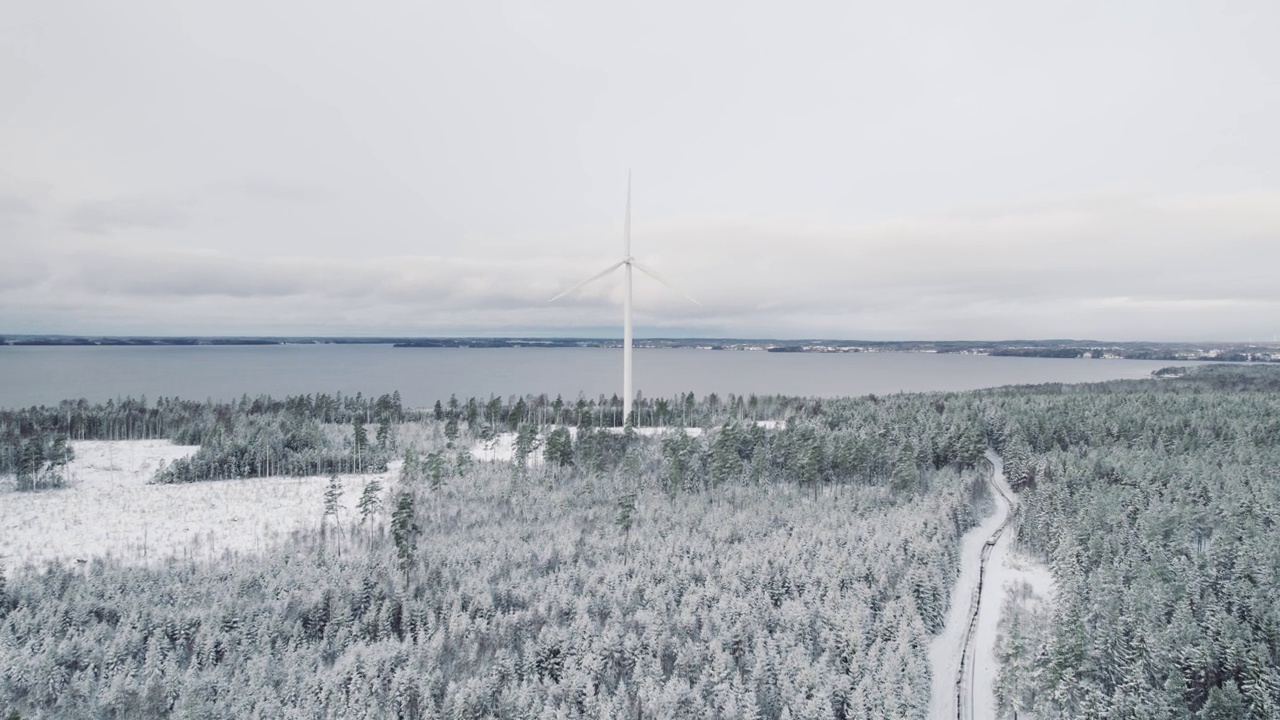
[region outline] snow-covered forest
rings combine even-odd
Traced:
[[[178,477],[169,463],[159,482],[378,470],[390,462],[395,476],[360,496],[360,512],[330,523],[331,498],[316,498],[313,528],[252,553],[148,565],[103,558],[26,567],[9,558],[0,583],[0,710],[24,717],[925,717],[929,704],[928,646],[947,614],[962,534],[988,511],[982,453],[994,447],[1021,499],[1014,516],[1019,546],[1048,563],[1058,586],[1052,602],[1007,614],[997,695],[1008,717],[1275,718],[1280,701],[1280,554],[1274,528],[1280,517],[1280,372],[1218,367],[1180,378],[1080,386],[1049,385],[967,393],[836,399],[682,397],[637,403],[636,424],[678,426],[667,432],[625,432],[615,400],[563,402],[542,397],[446,401],[424,410],[402,409],[393,397],[249,399],[230,404],[126,401],[106,407],[75,403],[0,413],[8,492],[75,493],[55,482],[18,484],[16,476],[55,477],[66,461],[48,450],[91,438],[165,437],[202,447]],[[513,460],[478,462],[467,449],[511,432]],[[39,443],[41,461],[22,459]]]
[[[1004,671],[998,690],[1007,710],[1037,717],[1188,718],[1280,718],[1280,392],[1280,372],[1209,367],[1186,381],[1125,382],[1085,387],[1059,386],[989,393],[982,401],[991,420],[989,437],[1005,457],[1006,476],[1021,489],[1019,541],[1050,564],[1058,590],[1053,606],[1027,616],[1015,614],[1002,648]]]
[[[608,430],[610,403],[546,404],[548,420],[576,422],[574,433],[533,422],[544,404],[532,398],[486,403],[450,403],[397,423],[379,441],[404,456],[399,482],[370,501],[385,506],[363,521],[331,526],[257,555],[145,568],[97,558],[82,568],[61,566],[11,571],[3,597],[1,692],[20,713],[72,716],[278,716],[407,717],[500,715],[802,717],[865,713],[921,716],[927,704],[929,674],[923,651],[945,614],[959,535],[972,524],[983,444],[976,415],[919,396],[828,403],[772,398],[661,402],[664,414],[704,426],[706,432],[633,433]],[[284,428],[305,424],[305,403],[240,402],[234,409],[193,409],[181,427],[208,427],[199,418],[226,415],[217,432],[239,438],[267,412]],[[515,462],[475,463],[461,448],[515,427],[520,438]],[[357,414],[319,423],[329,448],[353,449]],[[212,463],[228,474],[256,475],[252,453],[238,465]],[[767,428],[755,418],[790,417],[786,427]],[[534,451],[546,462],[526,462]]]

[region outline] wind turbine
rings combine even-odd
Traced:
[[[623,311],[624,318],[623,403],[623,423],[629,425],[633,400],[632,363],[633,330],[632,319],[632,272],[633,268],[646,274],[697,305],[701,304],[697,300],[680,290],[654,270],[636,260],[631,254],[631,174],[629,170],[628,174],[627,197],[623,242],[623,255],[622,259],[603,270],[556,295],[548,302],[553,302],[578,289],[608,275],[620,267],[624,269],[624,288]]]

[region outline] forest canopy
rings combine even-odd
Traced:
[[[1280,702],[1280,379],[1276,368],[1219,366],[1157,380],[1002,388],[977,392],[832,399],[686,396],[638,403],[640,422],[691,428],[655,437],[624,430],[615,399],[452,399],[418,411],[375,400],[260,399],[222,405],[177,401],[82,404],[0,413],[0,433],[25,443],[41,432],[83,437],[166,437],[210,447],[209,476],[313,471],[287,461],[322,447],[348,462],[405,456],[384,511],[340,535],[309,535],[254,557],[141,568],[98,559],[84,567],[12,568],[0,592],[0,710],[40,716],[220,717],[229,715],[414,717],[475,716],[925,717],[930,679],[924,651],[947,613],[961,535],[991,508],[983,490],[983,452],[994,448],[1022,499],[1015,516],[1020,546],[1050,566],[1059,590],[1047,610],[1017,617],[1002,641],[999,697],[1004,714],[1043,717],[1275,718]],[[476,463],[465,448],[504,432],[516,434],[516,460]],[[390,429],[357,442],[356,421],[377,429],[385,421]]]

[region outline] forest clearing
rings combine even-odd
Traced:
[[[49,561],[80,564],[95,558],[110,558],[131,564],[162,564],[169,559],[216,560],[226,553],[258,553],[299,533],[312,534],[326,518],[323,503],[328,477],[277,477],[220,481],[212,483],[154,484],[150,482],[163,464],[193,455],[198,447],[174,445],[166,440],[126,440],[118,441],[75,441],[70,444],[75,456],[67,467],[68,487],[57,491],[8,494],[2,501],[4,512],[0,519],[0,562],[9,573],[30,562],[40,566]],[[379,477],[385,485],[392,471],[363,478],[357,475],[338,476],[342,493],[336,527],[354,526],[359,516],[356,504],[366,482]]]

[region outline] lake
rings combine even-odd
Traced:
[[[621,350],[605,348],[510,348],[488,349],[394,348],[389,345],[281,345],[275,346],[83,347],[0,347],[0,407],[21,407],[83,397],[93,402],[127,396],[233,399],[243,394],[280,396],[318,392],[375,395],[399,390],[406,405],[422,406],[456,394],[459,398],[534,393],[559,394],[568,399],[620,393]],[[779,353],[682,349],[636,349],[635,385],[646,397],[662,397],[684,392],[832,396],[944,390],[955,391],[1011,384],[1090,381],[1148,377],[1152,371],[1175,363],[1164,361],[1023,358],[929,353]]]

